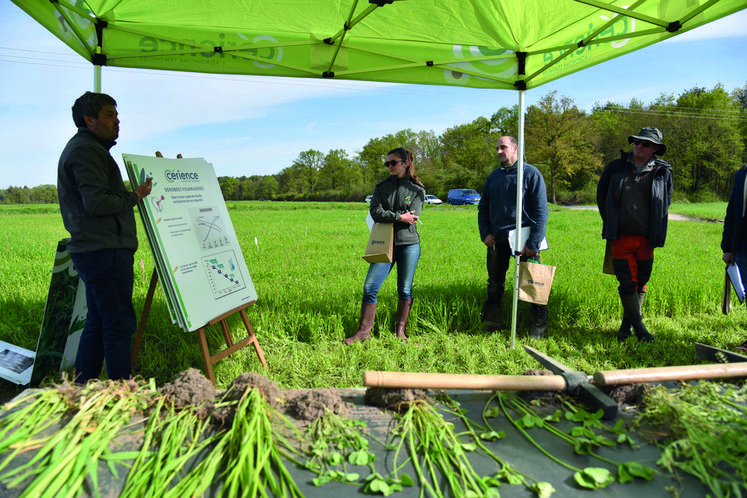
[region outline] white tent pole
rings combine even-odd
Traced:
[[[101,79],[102,65],[94,63],[94,92],[101,93]],[[96,45],[96,53],[97,55],[101,53],[101,47]],[[97,59],[94,56],[93,60]]]
[[[101,93],[101,66],[99,65],[94,65],[94,92],[97,93]]]
[[[518,252],[524,250],[521,246],[521,228],[523,208],[523,183],[524,161],[524,113],[525,109],[524,90],[519,90],[519,106],[520,110],[519,117],[518,135],[517,139],[518,143],[516,207],[516,224],[514,248],[514,252]],[[516,328],[518,305],[519,277],[519,258],[515,256],[513,305],[512,312],[511,349],[515,349],[516,335]]]

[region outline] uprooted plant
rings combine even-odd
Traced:
[[[744,496],[747,485],[747,442],[747,386],[738,386],[708,382],[699,382],[695,384],[687,384],[675,391],[659,386],[647,394],[639,422],[645,422],[658,430],[660,439],[657,443],[664,451],[656,464],[672,472],[682,471],[694,476],[712,492],[715,497]]]
[[[10,489],[24,485],[23,495],[44,497],[63,496],[76,496],[86,482],[98,496],[98,467],[100,462],[106,463],[113,474],[117,475],[116,464],[134,458],[133,452],[113,452],[111,446],[116,437],[125,433],[134,414],[143,413],[149,410],[155,398],[155,390],[152,384],[146,388],[144,383],[132,380],[120,382],[111,381],[90,383],[85,386],[76,386],[65,381],[55,389],[41,391],[4,407],[5,414],[0,420],[0,453],[9,452],[0,464],[0,479]],[[36,452],[28,461],[12,469],[8,468],[13,460],[29,450]]]
[[[445,497],[444,488],[457,497],[499,497],[498,488],[504,484],[523,484],[542,498],[550,496],[554,490],[549,483],[541,483],[512,468],[487,447],[483,442],[499,438],[500,434],[487,431],[468,419],[464,411],[459,408],[458,404],[446,397],[442,397],[438,408],[427,400],[417,400],[409,402],[409,406],[399,415],[387,449],[394,451],[394,479],[403,467],[409,463],[414,469],[423,491],[428,491],[432,496]],[[497,463],[498,467],[495,475],[479,476],[467,455],[480,450]],[[444,414],[464,424],[466,430],[458,434],[455,430],[455,424],[445,420]],[[404,450],[409,456],[400,460],[400,455]]]
[[[621,483],[629,482],[636,478],[651,480],[654,476],[654,470],[638,461],[619,463],[598,454],[594,449],[604,446],[614,446],[618,444],[635,444],[626,431],[622,418],[611,428],[600,421],[604,412],[590,413],[566,400],[562,402],[563,410],[558,409],[551,415],[544,415],[538,412],[528,403],[513,393],[497,391],[485,406],[484,416],[487,424],[487,419],[499,416],[502,411],[508,421],[534,446],[551,460],[568,469],[574,471],[574,480],[581,487],[591,489],[604,488],[617,480]],[[545,429],[551,434],[573,446],[575,453],[582,455],[588,455],[617,468],[618,473],[617,478],[607,468],[599,467],[579,468],[564,461],[553,455],[532,438],[529,431],[534,428]],[[563,419],[577,424],[568,432],[562,430],[555,424]],[[614,440],[603,434],[607,432],[616,435]],[[498,402],[498,406],[490,406],[494,400]]]

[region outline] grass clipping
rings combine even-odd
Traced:
[[[747,403],[747,386],[738,386],[708,382],[701,382],[694,384],[687,384],[675,391],[659,386],[647,394],[640,420],[657,429],[658,443],[663,451],[657,464],[672,472],[680,471],[693,475],[712,491],[714,497],[743,496],[747,486]]]

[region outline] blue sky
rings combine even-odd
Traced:
[[[509,91],[303,79],[206,75],[103,67],[102,90],[116,98],[121,121],[119,142],[111,151],[121,166],[121,153],[149,155],[159,150],[166,156],[203,157],[213,164],[218,177],[278,173],[306,150],[344,149],[351,157],[371,139],[411,127],[414,131],[429,130],[439,134],[449,127],[469,122],[480,116],[490,117],[497,109],[518,104],[518,93]],[[0,0],[0,188],[56,184],[56,166],[60,151],[75,131],[69,111],[73,101],[86,90],[93,90],[93,68],[11,2]],[[645,49],[623,56],[524,93],[527,107],[552,91],[573,99],[581,109],[609,101],[627,105],[633,97],[648,103],[663,94],[677,95],[695,86],[711,88],[720,83],[728,92],[747,83],[747,9],[736,14]]]

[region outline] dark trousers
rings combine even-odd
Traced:
[[[137,327],[137,321],[132,301],[134,251],[127,249],[109,249],[84,253],[72,253],[71,257],[78,273],[85,284],[88,311],[76,358],[76,382],[84,382],[99,377],[105,359],[107,372],[110,379],[127,379],[132,376],[131,355],[131,339]]]
[[[508,239],[504,238],[496,243],[493,248],[487,248],[487,255],[486,264],[488,276],[487,293],[487,303],[500,305],[504,294],[506,277],[512,255]],[[532,317],[547,317],[547,308],[543,305],[531,304]],[[538,254],[537,258],[531,259],[525,257],[521,257],[521,261],[530,261],[540,263],[540,258]]]

